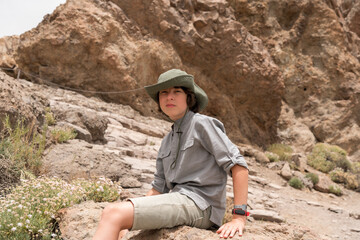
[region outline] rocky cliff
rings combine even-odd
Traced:
[[[344,194],[341,198],[326,192],[333,183],[328,176],[312,169],[302,160],[317,142],[331,143],[345,149],[353,162],[360,161],[360,20],[360,2],[355,0],[268,0],[260,1],[238,0],[152,0],[69,0],[49,15],[34,29],[20,35],[0,39],[0,119],[7,115],[14,124],[18,118],[41,127],[45,120],[46,109],[50,108],[56,118],[56,127],[66,127],[77,131],[77,138],[66,144],[48,144],[44,156],[43,175],[57,176],[67,180],[83,177],[104,176],[120,182],[126,196],[141,196],[149,189],[153,174],[156,155],[161,139],[172,124],[156,111],[157,107],[143,91],[143,86],[154,83],[160,73],[171,68],[180,68],[194,75],[197,83],[208,93],[210,100],[205,113],[223,121],[230,138],[237,144],[250,165],[249,206],[253,213],[248,222],[243,239],[359,239],[359,194],[341,187]],[[106,203],[85,202],[59,212],[58,223],[64,239],[90,239],[95,230],[99,215]],[[126,236],[130,239],[217,239],[216,233],[184,227],[174,229],[146,232],[133,232]],[[296,164],[295,168],[284,162],[270,163],[262,150],[269,145],[277,142],[288,144],[296,151],[290,164]],[[289,187],[286,180],[293,176],[305,179],[305,171],[316,172],[321,178],[315,189],[311,185],[300,191]],[[15,181],[1,174],[0,185]],[[228,181],[228,194],[231,208],[232,181]]]
[[[121,185],[120,201],[130,197],[142,196],[150,189],[155,169],[155,161],[162,137],[172,127],[170,122],[150,117],[145,117],[126,105],[107,103],[93,97],[89,98],[74,92],[32,83],[21,79],[15,79],[0,72],[1,102],[1,112],[7,104],[7,114],[14,119],[21,117],[31,120],[38,116],[44,116],[48,107],[53,112],[56,122],[51,129],[74,129],[77,133],[77,138],[62,144],[54,144],[48,143],[42,160],[41,175],[55,179],[63,179],[69,182],[79,178],[89,179],[102,176],[117,182]],[[358,239],[360,235],[360,194],[345,188],[331,181],[329,177],[311,168],[301,161],[291,161],[300,171],[291,170],[288,162],[270,162],[262,151],[248,145],[242,144],[238,146],[250,167],[248,205],[251,213],[242,239],[262,239],[297,240],[314,239],[318,240],[343,239]],[[102,209],[108,204],[104,202],[96,203],[91,200],[59,210],[55,217],[62,239],[75,240],[91,239],[95,232]],[[205,239],[220,239],[214,231],[204,230],[184,226],[175,228],[150,231],[131,231],[124,239],[175,240],[189,239],[194,240]],[[301,191],[289,186],[286,179],[296,176],[306,181],[305,170],[319,175],[320,181],[314,187],[310,183]],[[1,157],[0,162],[0,190],[15,182],[9,166],[4,165]],[[228,213],[232,207],[233,191],[231,177],[227,183]],[[327,193],[330,185],[342,188],[343,196],[337,196]],[[10,239],[5,236],[0,232],[0,239]],[[297,153],[292,156],[298,159],[301,154]],[[230,214],[226,214],[225,221],[229,219]],[[5,100],[12,99],[11,104]]]
[[[358,22],[359,4],[355,1],[316,0],[288,1],[244,1],[240,0],[192,1],[179,0],[165,1],[115,1],[87,0],[77,1],[69,0],[49,15],[34,29],[21,35],[16,44],[6,44],[7,65],[3,61],[2,66],[9,66],[11,61],[26,74],[22,76],[37,82],[46,81],[77,89],[102,92],[115,92],[136,89],[155,82],[160,73],[170,68],[181,68],[193,74],[199,85],[207,91],[210,97],[210,103],[205,113],[216,117],[223,121],[232,139],[264,147],[271,143],[282,141],[296,146],[299,150],[308,151],[318,141],[340,145],[358,159],[360,142],[359,115],[359,28]],[[154,105],[142,90],[123,94],[87,92],[87,96],[96,95],[107,101],[129,105],[147,116],[159,116]]]

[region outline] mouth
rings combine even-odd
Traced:
[[[166,107],[171,107],[169,108],[174,107],[176,106],[173,104],[166,104]]]

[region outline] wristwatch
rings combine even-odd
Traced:
[[[247,212],[247,205],[245,204],[241,205],[235,205],[233,211],[232,209],[232,214],[240,215],[249,216],[249,214],[251,213]]]

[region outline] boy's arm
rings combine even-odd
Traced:
[[[247,204],[248,188],[248,170],[243,167],[238,165],[234,165],[231,169],[233,181],[234,201],[234,205],[238,205]],[[217,231],[220,235],[221,238],[225,238],[229,237],[232,238],[238,230],[240,236],[241,236],[246,222],[246,216],[239,215],[233,214],[232,220],[230,222],[226,223],[220,227]]]
[[[161,194],[161,193],[153,188],[151,190],[150,189],[146,195],[147,196],[157,195]]]

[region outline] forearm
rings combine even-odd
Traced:
[[[248,190],[248,170],[242,166],[236,165],[231,169],[232,173],[233,183],[234,201],[234,205],[238,205],[247,204]]]
[[[234,199],[234,205],[238,205],[247,204],[248,186],[248,170],[245,168],[238,165],[233,166],[231,169],[233,181]],[[232,220],[227,223],[223,224],[216,232],[220,234],[220,238],[225,238],[229,237],[232,238],[237,231],[241,237],[246,221],[246,215],[241,215],[233,214]]]
[[[236,165],[231,169],[232,173],[233,183],[234,201],[234,205],[240,205],[247,204],[248,190],[248,170],[242,166]],[[241,218],[245,220],[246,218],[245,216],[235,215],[233,215],[233,219],[237,219]]]
[[[162,194],[153,188],[151,190],[150,189],[146,195],[147,196],[157,195]]]

